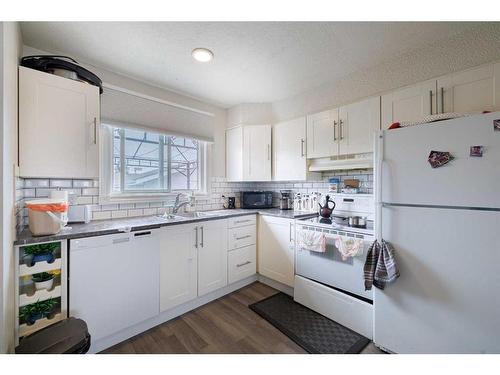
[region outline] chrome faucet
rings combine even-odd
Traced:
[[[194,202],[194,194],[189,195],[189,194],[182,193],[178,193],[176,196],[174,205],[172,211],[173,214],[177,214],[180,208],[181,208],[184,206],[189,205],[191,206]],[[189,199],[186,201],[180,202],[180,197],[183,195],[187,195]]]

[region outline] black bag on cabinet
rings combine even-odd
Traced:
[[[31,56],[26,56],[21,59],[20,65],[29,68],[52,74],[58,74],[59,71],[73,72],[76,79],[83,81],[95,86],[99,87],[100,95],[103,92],[102,81],[98,76],[77,64],[79,63],[71,58],[66,56],[52,55],[35,55]]]

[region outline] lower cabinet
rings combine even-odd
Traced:
[[[227,220],[206,221],[197,223],[171,226],[161,229],[160,254],[160,310],[163,311],[187,302],[208,293],[221,288],[227,285]]]
[[[227,220],[204,221],[197,225],[198,235],[198,297],[221,288],[227,285]]]
[[[160,310],[163,311],[191,300],[197,297],[197,290],[198,278],[197,263],[198,257],[197,248],[197,226],[190,224],[185,224],[162,228],[160,236]]]
[[[259,216],[258,241],[258,273],[269,278],[292,287],[294,284],[294,220],[261,215],[263,216]]]

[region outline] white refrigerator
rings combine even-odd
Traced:
[[[500,111],[417,126],[381,132],[377,149],[376,188],[377,201],[378,235],[394,246],[401,277],[383,290],[374,289],[374,343],[390,352],[403,353],[500,353],[500,131],[494,131],[494,120],[500,120]],[[431,150],[450,152],[455,159],[433,170],[427,160]],[[470,146],[483,146],[483,157],[470,156]]]

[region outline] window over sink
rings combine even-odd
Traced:
[[[206,142],[190,138],[153,132],[142,129],[105,124],[102,129],[101,192],[101,200],[106,201],[149,200],[163,199],[170,194],[176,194],[180,192],[192,192],[196,194],[204,194],[206,190]]]

